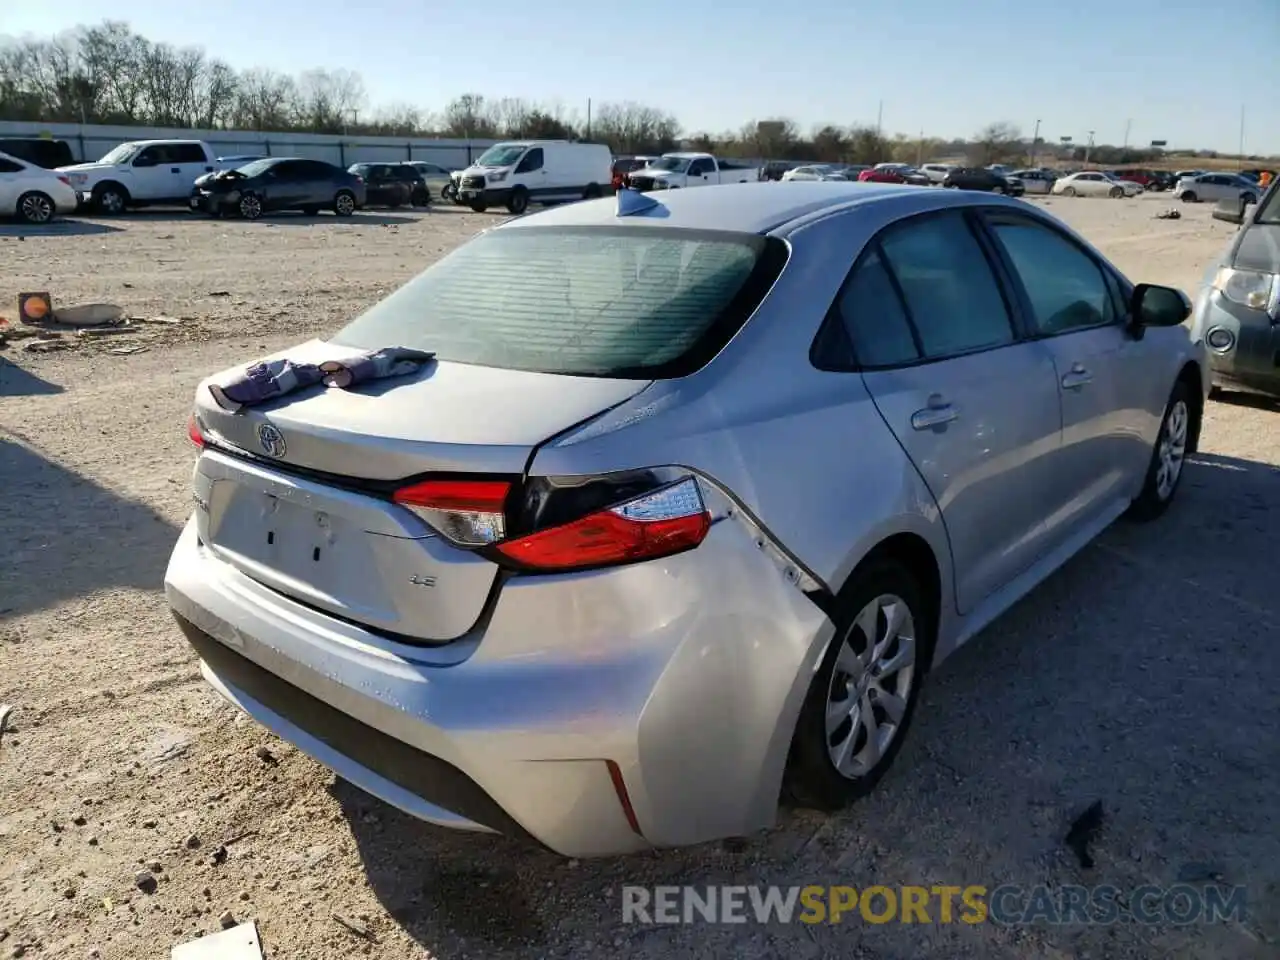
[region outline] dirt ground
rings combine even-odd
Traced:
[[[1238,401],[1210,403],[1201,454],[1189,467],[1177,506],[1154,526],[1118,524],[936,673],[900,761],[875,796],[836,818],[785,812],[776,830],[742,841],[598,862],[568,862],[501,838],[450,834],[417,822],[352,788],[225,706],[200,680],[193,655],[170,621],[160,588],[166,558],[189,508],[192,455],[183,428],[200,376],[337,325],[497,217],[449,211],[219,223],[163,213],[65,223],[40,234],[0,224],[0,301],[10,312],[18,290],[51,290],[58,302],[114,301],[137,319],[129,330],[40,354],[12,341],[0,357],[0,701],[17,707],[0,744],[0,957],[167,958],[171,945],[217,929],[222,912],[258,922],[269,958],[428,957],[845,958],[1253,958],[1280,952],[1280,659],[1280,605],[1274,575],[1280,533],[1280,409]],[[1246,886],[1248,918],[1214,925],[1031,926],[903,925],[647,927],[621,923],[622,884],[1111,884],[1123,890],[1181,880]],[[1133,278],[1193,288],[1232,228],[1210,220],[1208,206],[1184,207],[1181,221],[1154,220],[1166,197],[1127,201],[1051,199],[1050,208],[1084,233]],[[1070,820],[1096,798],[1106,807],[1093,870],[1082,870],[1061,842]],[[134,874],[150,865],[155,891],[139,890]]]

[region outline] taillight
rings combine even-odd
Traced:
[[[65,184],[65,185],[70,186],[72,185],[70,179],[66,176],[60,175],[56,178]]]
[[[202,449],[205,445],[205,439],[199,423],[194,414],[189,417],[187,428],[187,435],[189,440],[198,448]]]
[[[540,478],[523,483],[517,497],[512,482],[487,479],[432,479],[398,489],[391,498],[420,516],[433,529],[459,547],[479,549],[499,563],[521,571],[564,571],[630,563],[667,556],[698,546],[706,536],[712,521],[696,478],[663,469],[656,471],[638,471],[604,477]]]
[[[692,476],[575,520],[498,543],[495,548],[498,554],[523,568],[543,570],[564,570],[630,563],[671,555],[700,545],[709,530],[711,521],[696,480]]]
[[[429,480],[402,488],[393,494],[394,501],[410,509],[441,534],[461,546],[478,547],[502,540],[506,534],[505,505],[511,486],[505,481],[477,480]]]

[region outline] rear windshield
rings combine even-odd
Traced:
[[[402,346],[434,351],[441,360],[558,374],[647,379],[686,375],[704,364],[722,348],[756,308],[786,262],[785,244],[757,235],[641,227],[549,228],[527,227],[487,232],[454,251],[341,330],[333,341],[363,349]]]

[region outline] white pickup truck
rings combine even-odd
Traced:
[[[103,214],[118,214],[131,207],[170,203],[187,205],[195,179],[218,168],[214,152],[203,140],[145,140],[121,143],[96,162],[59,167],[58,172],[66,176],[84,204]]]
[[[759,179],[757,168],[753,165],[727,160],[719,159],[708,153],[686,152],[675,152],[665,154],[652,162],[646,167],[628,174],[627,181],[632,189],[642,191],[683,188],[717,184],[744,182],[754,182]]]

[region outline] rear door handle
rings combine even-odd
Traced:
[[[1091,382],[1093,378],[1090,372],[1083,365],[1076,363],[1067,374],[1062,377],[1061,384],[1064,389],[1079,389]]]
[[[957,419],[959,415],[958,409],[948,403],[931,404],[931,405],[914,413],[911,418],[911,425],[916,431],[921,431],[944,425]]]
[[[170,168],[172,173],[173,173],[177,174],[181,172],[180,168],[175,166]]]

